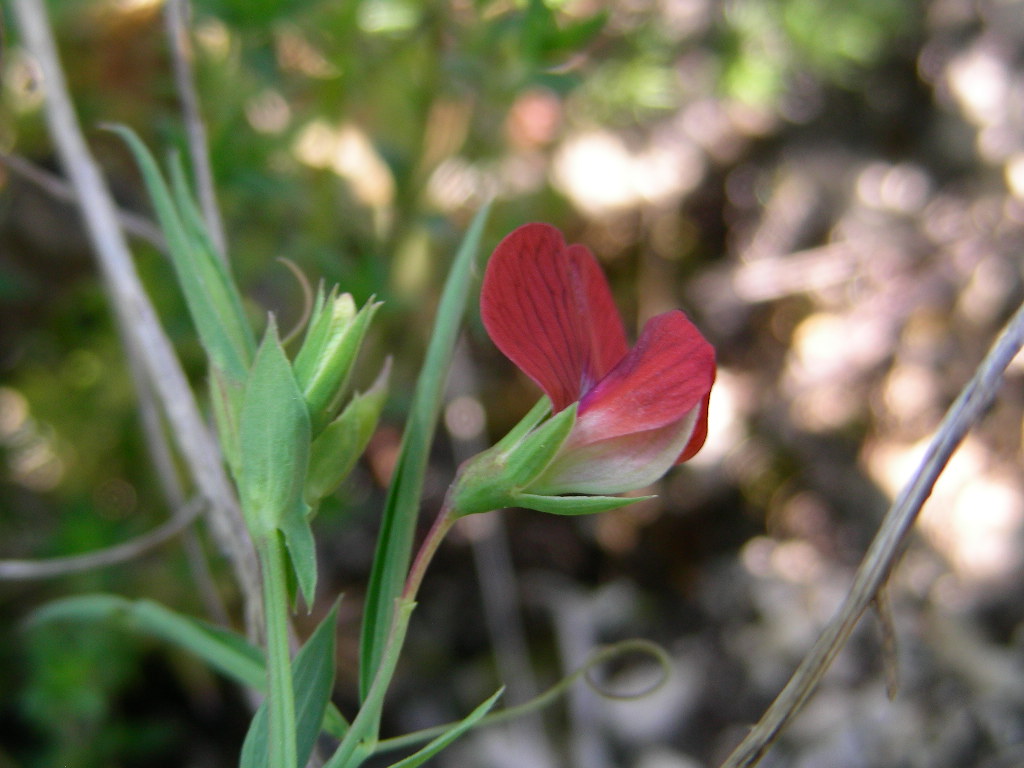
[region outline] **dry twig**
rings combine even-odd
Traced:
[[[0,560],[0,580],[26,580],[52,578],[118,564],[139,557],[151,549],[164,543],[187,528],[205,507],[202,499],[195,499],[190,503],[178,509],[171,518],[153,530],[126,542],[97,551],[71,556],[29,560]]]
[[[40,167],[23,157],[0,152],[0,162],[11,171],[43,191],[56,200],[77,205],[78,201],[74,188],[62,178]],[[129,234],[148,242],[159,250],[166,253],[167,247],[164,237],[157,227],[147,218],[123,209],[117,209],[117,216],[122,228]]]
[[[222,261],[227,262],[227,251],[225,231],[217,202],[209,155],[206,128],[200,112],[198,95],[195,90],[187,23],[189,12],[188,0],[167,0],[165,7],[165,19],[175,83],[179,96],[186,133],[190,158],[203,217],[215,248]]]
[[[211,530],[230,560],[245,600],[246,616],[250,636],[260,624],[260,580],[253,547],[245,529],[235,494],[228,480],[216,446],[200,414],[187,379],[143,289],[117,219],[117,213],[108,188],[84,140],[67,88],[42,0],[15,0],[13,6],[26,51],[37,60],[46,92],[46,115],[50,134],[68,178],[74,188],[100,270],[123,334],[131,334],[134,347],[140,351],[146,373],[158,394],[178,448],[201,494],[210,501]]]
[[[826,671],[849,637],[860,618],[884,585],[903,551],[906,538],[936,481],[967,432],[982,416],[997,395],[1004,370],[1024,345],[1024,305],[1021,305],[974,375],[947,412],[916,471],[886,514],[856,574],[846,600],[786,685],[756,725],[721,766],[721,768],[749,768],[757,763],[790,720],[801,710]]]

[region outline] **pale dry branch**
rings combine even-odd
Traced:
[[[209,501],[211,529],[219,545],[230,560],[245,600],[247,626],[252,636],[260,624],[260,580],[254,549],[243,522],[236,496],[227,477],[216,445],[202,418],[188,382],[142,286],[117,218],[117,212],[106,184],[86,144],[69,95],[42,0],[15,0],[13,7],[25,49],[38,63],[46,95],[45,106],[48,128],[62,165],[75,191],[90,241],[99,264],[102,278],[123,333],[132,335],[148,377],[157,392],[176,444],[201,495]]]
[[[62,178],[42,168],[23,157],[6,153],[0,152],[0,163],[21,178],[29,182],[56,200],[77,205],[78,201],[74,188]],[[145,217],[123,209],[117,209],[117,217],[123,229],[129,234],[149,243],[161,251],[166,253],[167,248],[165,239],[157,227]]]
[[[158,396],[151,382],[146,375],[141,353],[134,344],[132,337],[128,335],[125,344],[132,377],[138,383],[139,407],[143,432],[149,456],[154,468],[163,495],[170,509],[178,509],[185,505],[185,492],[161,412]],[[181,543],[194,582],[209,617],[222,626],[230,626],[228,612],[219,593],[199,537],[195,529],[187,526],[181,533]]]
[[[188,504],[180,508],[165,522],[153,530],[126,542],[93,552],[70,556],[40,559],[12,559],[0,560],[0,580],[30,580],[52,578],[122,563],[136,558],[169,540],[187,528],[203,510],[204,503],[203,499],[195,499]]]
[[[188,0],[167,0],[165,7],[165,20],[175,84],[179,97],[186,133],[190,160],[195,179],[200,207],[213,244],[222,261],[227,262],[227,248],[225,231],[217,202],[212,170],[208,149],[207,131],[201,115],[198,96],[195,88],[188,28],[189,6]]]
[[[994,400],[999,389],[1004,371],[1024,345],[1024,305],[1021,305],[968,383],[947,412],[917,469],[888,511],[857,572],[845,601],[786,685],[759,721],[721,766],[721,768],[749,768],[757,763],[790,720],[801,710],[867,608],[872,604],[902,554],[907,536],[939,476],[970,428],[977,423]]]

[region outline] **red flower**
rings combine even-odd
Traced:
[[[568,493],[602,494],[617,493],[646,486],[662,476],[672,465],[692,457],[703,445],[707,431],[708,399],[715,376],[715,350],[681,311],[670,311],[649,320],[631,351],[606,279],[593,255],[583,245],[567,245],[557,228],[535,222],[516,229],[499,244],[489,262],[482,286],[481,312],[484,325],[496,346],[546,392],[556,413],[578,401],[577,420],[552,461],[528,487],[530,494],[549,495]]]

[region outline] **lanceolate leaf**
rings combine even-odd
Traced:
[[[394,622],[389,635],[381,651],[378,670],[364,697],[362,706],[335,752],[325,764],[324,768],[354,768],[362,764],[363,760],[372,753],[377,741],[378,725],[385,696],[399,658],[412,611],[415,606],[414,602],[405,601],[398,604],[392,616]]]
[[[230,277],[212,250],[195,236],[198,224],[186,225],[183,212],[179,211],[156,162],[145,146],[132,131],[122,126],[112,126],[112,130],[122,137],[129,146],[139,166],[151,197],[155,212],[167,241],[175,271],[199,337],[213,365],[219,368],[234,382],[244,382],[255,346],[251,331],[241,311],[241,303]]]
[[[222,673],[243,684],[258,690],[265,686],[264,664],[261,652],[239,635],[191,617],[176,613],[155,602],[148,600],[133,601],[116,595],[104,594],[93,594],[66,598],[49,603],[33,613],[30,618],[31,626],[62,621],[120,621],[133,630],[156,637],[185,649]]]
[[[195,618],[177,613],[153,601],[144,599],[135,601],[111,594],[92,594],[61,599],[47,604],[33,613],[30,618],[30,626],[65,621],[116,621],[131,630],[157,638],[187,651],[237,683],[259,691],[265,690],[266,677],[262,652],[240,635]],[[323,729],[337,738],[342,739],[349,725],[335,706],[330,705],[323,717]]]
[[[193,252],[193,262],[200,271],[200,277],[208,298],[212,303],[223,326],[224,331],[238,349],[243,351],[245,359],[250,360],[256,349],[256,340],[244,312],[241,298],[224,262],[219,256],[203,220],[190,194],[180,157],[174,155],[171,167],[172,190]]]
[[[246,384],[239,421],[240,476],[238,480],[243,509],[252,535],[259,538],[274,535],[287,516],[297,514],[307,467],[310,438],[310,425],[308,412],[289,363],[279,341],[275,322],[272,316]]]
[[[446,732],[436,738],[412,755],[392,765],[388,768],[414,768],[421,765],[439,752],[472,727],[489,712],[505,689],[501,688],[490,697],[474,709],[469,715]]]
[[[304,502],[299,501],[291,513],[282,518],[279,528],[284,536],[289,561],[293,570],[299,589],[308,610],[312,607],[317,579],[317,571],[315,543],[309,519],[311,510]]]
[[[476,215],[455,258],[441,298],[425,361],[418,382],[386,504],[367,593],[361,643],[360,666],[360,688],[362,696],[366,696],[378,668],[396,597],[400,594],[410,561],[412,544],[429,449],[438,419],[445,380],[468,298],[473,269],[489,207],[485,206]]]
[[[307,762],[321,730],[333,686],[335,674],[335,630],[337,611],[336,604],[297,654],[293,662],[294,683],[296,694],[296,705],[298,765],[303,766]],[[272,768],[268,763],[269,748],[268,737],[268,710],[265,702],[259,708],[252,721],[243,746],[240,764],[243,768]]]

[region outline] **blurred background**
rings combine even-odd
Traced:
[[[384,724],[387,736],[463,716],[505,680],[507,705],[522,701],[576,667],[595,645],[637,635],[663,644],[676,666],[659,691],[632,703],[603,698],[584,686],[536,719],[467,736],[432,764],[462,768],[695,768],[719,763],[779,690],[845,595],[852,574],[886,507],[908,477],[938,421],[1024,293],[1024,4],[1018,0],[429,0],[192,0],[193,58],[232,267],[257,325],[271,309],[287,327],[302,316],[302,289],[276,258],[291,258],[310,278],[383,300],[356,383],[366,387],[387,354],[396,360],[388,409],[364,461],[317,518],[322,604],[297,622],[307,632],[342,591],[337,703],[352,713],[361,604],[384,494],[443,277],[466,224],[484,200],[495,197],[483,249],[525,221],[550,221],[601,259],[631,334],[655,313],[681,306],[716,346],[720,365],[705,450],[657,486],[658,499],[580,520],[515,510],[462,522],[428,573]],[[940,481],[890,587],[894,632],[869,614],[806,709],[763,761],[763,767],[1024,766],[1024,599],[1021,592],[1023,363],[1012,365],[998,402],[971,433]],[[124,353],[76,211],[38,172],[61,176],[44,123],[37,65],[23,50],[8,14],[0,74],[0,559],[44,558],[87,552],[134,539],[171,515],[148,455]],[[242,694],[182,652],[104,623],[25,629],[24,618],[52,598],[98,591],[156,599],[181,612],[208,617],[196,564],[205,561],[233,617],[239,613],[229,571],[199,524],[185,547],[179,539],[126,564],[42,581],[0,581],[0,767],[232,766],[250,714]],[[185,148],[160,0],[51,0],[48,5],[70,87],[89,141],[123,209],[148,218],[147,199],[126,147],[99,124],[128,124],[159,154]],[[427,480],[422,522],[431,520],[458,462],[502,436],[539,394],[489,343],[473,305],[452,371],[447,404]],[[165,258],[149,242],[133,240],[137,265],[199,393],[205,393],[203,358]],[[642,689],[658,674],[643,658],[601,670],[605,686],[620,693]]]

